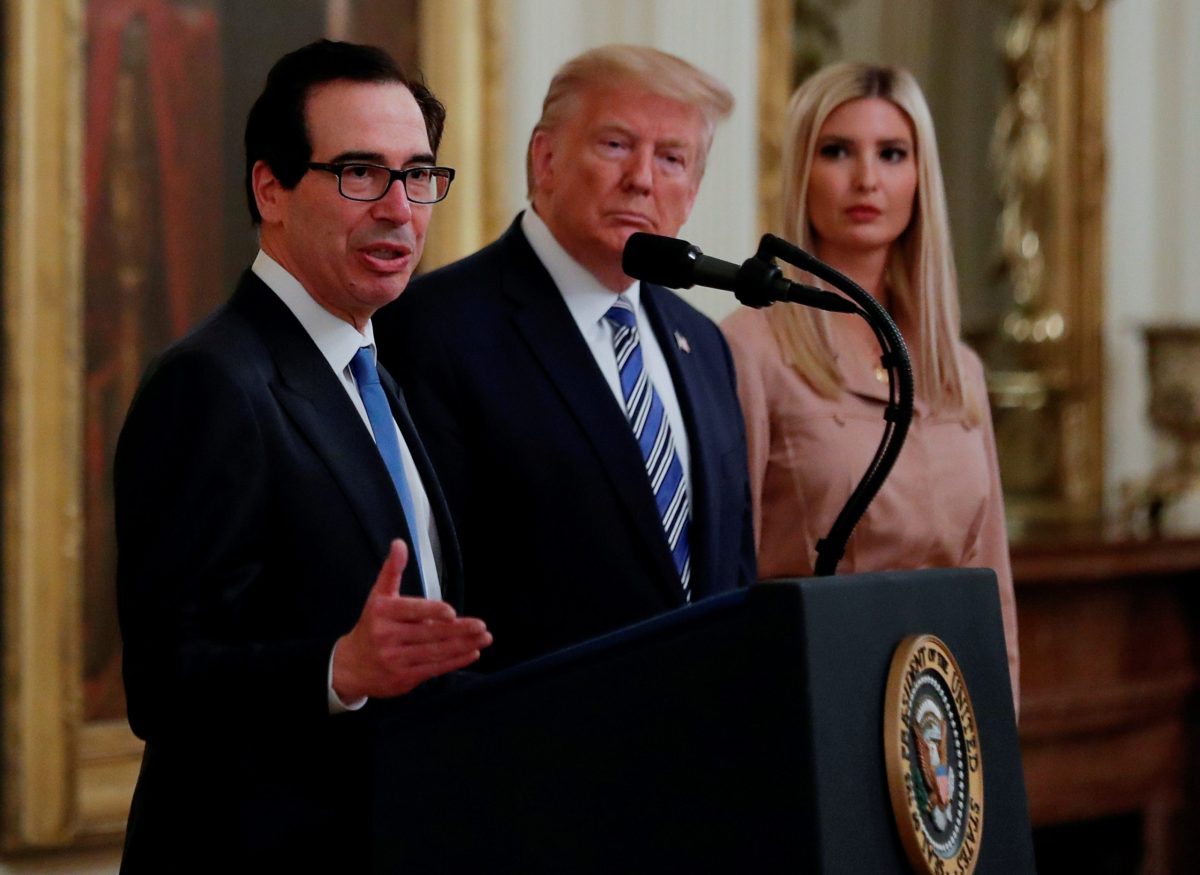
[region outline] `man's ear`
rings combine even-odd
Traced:
[[[280,197],[285,190],[268,165],[265,161],[259,160],[254,165],[251,172],[251,182],[257,206],[264,223],[268,223],[278,221],[280,213]]]
[[[533,135],[530,146],[533,181],[533,188],[534,192],[551,190],[553,185],[553,172],[554,136],[552,131],[538,130]]]

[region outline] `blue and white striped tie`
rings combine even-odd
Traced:
[[[618,296],[616,304],[607,311],[605,318],[611,322],[614,330],[613,341],[627,417],[641,450],[669,547],[679,574],[686,602],[691,602],[689,533],[690,523],[690,506],[681,463],[676,450],[663,404],[645,370],[635,315],[629,302],[622,296]]]

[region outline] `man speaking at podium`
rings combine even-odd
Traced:
[[[467,611],[485,620],[496,639],[479,664],[492,670],[609,631],[756,579],[744,433],[729,350],[715,326],[669,290],[630,279],[620,268],[624,243],[636,231],[674,236],[686,220],[696,197],[716,122],[732,109],[732,98],[723,84],[678,58],[646,47],[606,46],[573,58],[555,74],[529,145],[527,172],[531,205],[499,239],[478,253],[422,278],[377,320],[383,359],[400,381],[443,484],[463,549]]]
[[[454,613],[463,586],[452,524],[422,444],[388,375],[376,367],[371,315],[402,292],[421,253],[433,203],[445,196],[453,172],[433,165],[445,111],[421,81],[411,80],[379,49],[320,41],[286,56],[275,65],[246,125],[246,167],[250,212],[260,231],[260,253],[223,309],[155,361],[138,391],[120,438],[115,469],[119,605],[129,722],[147,744],[128,825],[122,872],[356,872],[365,870],[370,847],[368,738],[387,701],[474,661],[490,639],[482,623]]]

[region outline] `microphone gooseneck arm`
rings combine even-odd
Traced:
[[[789,302],[833,312],[856,313],[861,312],[853,301],[819,288],[787,280],[771,259],[762,257],[762,241],[758,255],[744,261],[736,272],[733,290],[739,302],[749,307],[760,308],[776,302]]]
[[[850,536],[890,472],[905,440],[913,415],[914,387],[911,360],[904,340],[892,317],[877,300],[848,277],[796,246],[777,236],[767,234],[762,237],[755,259],[766,262],[776,257],[832,285],[859,305],[855,310],[873,329],[882,352],[881,363],[889,375],[889,403],[884,413],[885,425],[881,442],[864,475],[836,518],[827,536],[816,544],[815,575],[832,575],[844,554]]]

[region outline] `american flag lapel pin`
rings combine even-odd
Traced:
[[[678,347],[683,353],[687,354],[691,353],[690,345],[686,337],[678,331],[674,331],[674,336]]]

